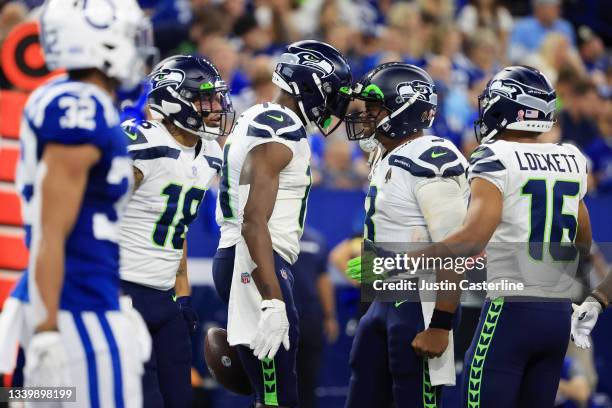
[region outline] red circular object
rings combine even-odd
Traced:
[[[45,64],[44,57],[42,53],[42,46],[38,43],[34,43],[26,48],[24,55],[24,59],[27,65],[34,68],[42,68]]]
[[[2,60],[3,70],[6,77],[16,88],[27,91],[31,91],[51,77],[62,72],[59,71],[49,72],[44,65],[44,58],[38,37],[39,33],[38,23],[34,22],[27,22],[18,25],[11,31],[5,40],[2,49]]]

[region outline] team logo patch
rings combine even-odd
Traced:
[[[281,268],[280,273],[282,277],[286,280],[288,279],[288,275],[286,270],[285,268]]]
[[[231,367],[232,363],[231,359],[229,356],[225,355],[224,354],[221,358],[221,362],[223,366],[227,368]]]
[[[244,284],[246,284],[250,283],[251,277],[250,273],[246,272],[242,272],[244,273],[241,273],[241,282]]]
[[[416,81],[404,82],[397,85],[396,91],[399,96],[404,102],[412,98],[416,94],[418,99],[428,102],[428,103],[437,104],[437,96],[433,87],[429,83],[418,80],[414,80]]]

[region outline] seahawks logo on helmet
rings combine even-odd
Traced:
[[[185,74],[182,70],[174,69],[163,69],[154,73],[153,72],[151,79],[153,83],[153,89],[157,88],[162,87],[169,85],[175,85],[180,86],[183,82],[185,78]]]
[[[521,83],[513,79],[498,79],[491,82],[489,86],[489,94],[491,98],[495,93],[517,102],[523,105],[540,111],[547,115],[555,111],[556,107],[556,103],[554,91],[548,93]]]
[[[436,104],[437,102],[437,96],[432,86],[428,83],[424,81],[417,80],[409,82],[403,82],[398,84],[396,90],[397,94],[401,97],[402,101],[406,101],[413,97],[416,94],[418,94],[417,99],[420,99],[429,103]]]
[[[320,77],[325,77],[332,74],[335,69],[334,64],[326,58],[320,53],[316,51],[297,48],[301,50],[293,54],[299,59],[292,63],[311,67],[315,69],[321,73]]]

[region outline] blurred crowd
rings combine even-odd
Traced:
[[[492,74],[507,64],[526,64],[541,69],[556,86],[558,97],[558,120],[554,130],[541,137],[548,141],[566,141],[578,145],[590,158],[592,176],[590,190],[593,195],[612,192],[612,28],[612,9],[608,0],[414,0],[410,1],[370,0],[138,0],[154,21],[155,43],[163,57],[176,53],[198,53],[213,61],[231,87],[234,106],[239,113],[255,103],[272,100],[277,90],[270,79],[276,57],[288,43],[305,38],[317,38],[331,43],[347,56],[356,79],[380,63],[391,61],[402,61],[420,66],[427,70],[436,82],[438,93],[438,112],[431,133],[452,140],[468,156],[477,144],[473,135],[473,122],[477,115],[477,97]],[[314,183],[331,188],[346,189],[360,188],[367,184],[367,160],[356,143],[348,143],[342,126],[336,133],[325,139],[314,131],[311,138],[313,153]],[[0,44],[12,26],[25,19],[42,0],[0,1]],[[0,71],[0,87],[5,82]]]

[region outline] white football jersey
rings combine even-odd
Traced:
[[[220,248],[232,247],[240,240],[244,209],[249,193],[249,184],[240,184],[241,172],[248,153],[256,146],[271,142],[281,143],[289,148],[293,154],[291,161],[280,173],[278,193],[272,214],[268,222],[273,248],[281,257],[291,264],[295,262],[299,253],[299,242],[303,229],[308,195],[311,187],[310,160],[311,153],[305,129],[300,119],[292,110],[274,103],[265,103],[251,107],[239,117],[232,133],[227,139],[223,152],[224,160],[216,213],[217,222],[221,228]]]
[[[578,258],[576,249],[568,245],[576,238],[579,202],[585,197],[587,186],[587,160],[575,146],[567,144],[535,143],[521,143],[498,140],[481,145],[470,157],[469,180],[481,178],[494,184],[503,194],[503,207],[501,220],[487,247],[487,280],[496,283],[503,281],[525,284],[525,289],[520,292],[489,291],[489,296],[516,295],[550,297],[565,297],[577,267]]]
[[[401,145],[389,152],[373,167],[370,185],[365,204],[366,215],[364,231],[364,238],[379,243],[393,243],[392,250],[403,251],[416,249],[411,244],[421,242],[432,242],[425,218],[417,200],[417,191],[424,186],[441,178],[459,185],[464,194],[466,208],[469,194],[466,173],[468,162],[451,141],[433,136],[422,136]]]
[[[166,291],[174,287],[176,274],[183,252],[183,244],[189,224],[196,218],[199,207],[206,191],[220,171],[222,162],[222,152],[218,142],[203,140],[197,146],[189,148],[178,143],[161,122],[153,121],[136,122],[132,119],[122,125],[130,140],[129,151],[133,159],[133,165],[143,173],[144,177],[129,203],[121,225],[120,244],[121,266],[120,271],[121,279]]]

